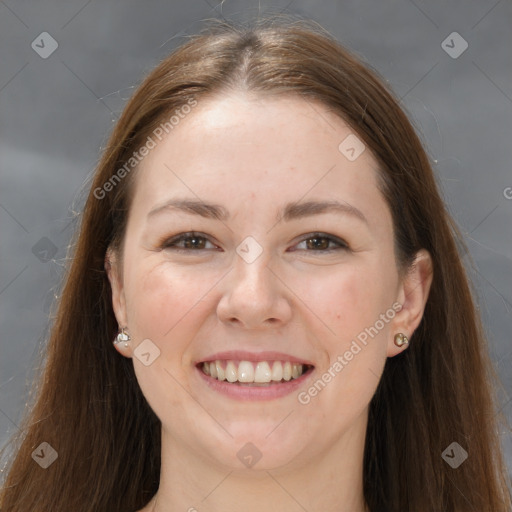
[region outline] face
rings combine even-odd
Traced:
[[[119,324],[127,327],[133,342],[122,354],[132,358],[137,379],[148,402],[162,422],[164,436],[208,463],[243,469],[239,449],[260,457],[258,469],[305,466],[363,429],[368,405],[375,391],[386,359],[402,351],[391,341],[398,331],[410,336],[421,316],[425,293],[418,297],[418,285],[401,279],[396,267],[391,214],[377,186],[378,165],[367,147],[361,154],[353,129],[321,105],[294,98],[259,98],[236,94],[201,101],[146,157],[138,169],[121,260],[111,253],[113,304]],[[204,362],[216,368],[204,374]]]

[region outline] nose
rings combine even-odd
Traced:
[[[224,283],[223,293],[217,307],[217,315],[222,322],[250,329],[255,329],[267,327],[280,327],[289,321],[292,316],[291,302],[288,289],[279,277],[277,272],[268,268],[268,260],[262,255],[254,262],[248,263],[236,255],[233,271],[229,273]]]

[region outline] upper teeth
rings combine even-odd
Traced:
[[[267,383],[273,381],[280,381],[283,379],[288,382],[291,379],[297,378],[302,375],[304,368],[302,364],[297,364],[287,361],[283,363],[280,361],[269,362],[265,361],[256,362],[244,361],[218,361],[205,362],[201,365],[204,373],[221,381],[226,380],[232,383],[236,381],[246,383]]]

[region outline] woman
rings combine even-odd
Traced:
[[[34,510],[55,511],[293,510],[370,511],[507,511],[511,505],[499,444],[484,337],[456,244],[458,233],[441,200],[426,153],[407,118],[381,80],[330,37],[307,23],[284,23],[243,30],[222,24],[192,39],[167,58],[146,79],[127,106],[114,131],[94,177],[49,344],[48,359],[36,403],[25,422],[26,433],[10,466],[0,502],[2,512]]]

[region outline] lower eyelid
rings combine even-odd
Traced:
[[[338,246],[331,247],[327,249],[293,249],[289,252],[301,251],[311,253],[324,253],[338,251],[344,250],[348,250],[348,247],[347,247],[343,245],[336,245]]]

